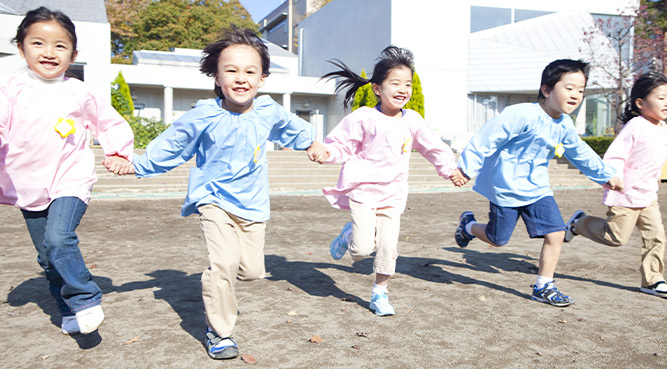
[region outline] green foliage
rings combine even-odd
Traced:
[[[134,148],[145,148],[150,141],[151,141],[167,128],[167,124],[160,120],[149,118],[133,117],[128,121],[134,133]]]
[[[133,115],[134,107],[129,86],[124,79],[121,71],[112,83],[111,88],[112,105],[116,110],[120,114],[128,121]]]
[[[352,111],[353,111],[362,106],[374,107],[377,103],[376,97],[373,91],[370,83],[361,87],[356,91],[354,99],[352,106]],[[366,71],[362,69],[360,77],[367,78]]]
[[[239,0],[217,1],[207,0],[162,0],[149,2],[148,5],[137,5],[136,13],[128,30],[124,30],[121,26],[127,27],[128,20],[109,18],[112,25],[112,51],[115,55],[113,59],[116,63],[125,59],[131,60],[132,51],[145,49],[149,50],[168,51],[178,47],[182,48],[201,49],[219,38],[222,30],[229,28],[232,23],[241,28],[247,28],[257,31],[258,25],[252,19],[247,11],[241,4]],[[125,13],[119,12],[118,18],[122,18]],[[107,0],[107,7],[112,6],[111,1]]]
[[[413,76],[412,89],[412,96],[410,101],[406,104],[405,108],[414,110],[419,113],[423,118],[425,113],[424,104],[424,97],[421,84],[420,79],[416,71]]]
[[[598,136],[596,137],[582,137],[582,140],[588,144],[596,153],[602,157],[607,150],[612,141],[613,141],[614,137],[610,136]]]

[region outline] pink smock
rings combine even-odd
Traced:
[[[617,191],[605,190],[603,198],[603,204],[609,206],[621,206],[631,208],[643,208],[649,206],[652,202],[657,200],[661,171],[667,157],[667,125],[663,122],[653,124],[642,116],[638,116],[628,121],[609,147],[604,156],[604,162],[615,168],[618,176],[624,183],[624,191]]]
[[[96,180],[94,155],[89,145],[90,141],[87,129],[95,136],[101,145],[106,156],[118,155],[132,161],[133,133],[129,125],[114,109],[109,103],[91,93],[82,81],[72,78],[59,77],[51,80],[46,80],[30,70],[11,75],[0,75],[0,203],[16,206],[23,210],[38,211],[46,209],[54,199],[68,196],[77,197],[86,203],[90,200],[93,184]]]
[[[408,189],[409,163],[412,150],[416,150],[433,164],[438,174],[448,180],[452,170],[456,169],[455,157],[452,151],[431,128],[417,112],[407,109],[403,109],[403,116],[399,118],[389,117],[375,108],[361,107],[344,118],[325,138],[324,143],[330,151],[327,163],[342,164],[337,186],[323,189],[323,193],[334,208],[349,209],[349,201],[354,200],[372,208],[393,207],[403,212],[407,201]]]

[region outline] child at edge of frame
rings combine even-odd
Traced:
[[[293,150],[307,150],[310,160],[320,160],[327,150],[317,141],[314,126],[293,114],[267,96],[255,97],[269,74],[270,59],[268,49],[262,40],[251,31],[232,26],[222,38],[206,47],[199,71],[215,79],[214,90],[218,98],[198,101],[194,108],[179,118],[147,146],[146,153],[135,160],[124,173],[134,173],[138,178],[154,176],[169,171],[196,156],[196,166],[190,170],[187,194],[181,212],[182,216],[198,213],[209,257],[209,267],[201,274],[202,294],[205,308],[207,325],[204,344],[209,356],[214,359],[232,359],[239,355],[238,345],[232,336],[238,313],[238,303],[235,291],[235,280],[246,281],[265,278],[264,249],[266,223],[269,219],[269,196],[266,148],[267,140]]]
[[[614,168],[606,164],[579,136],[570,116],[582,102],[590,68],[588,64],[580,60],[560,59],[549,63],[543,71],[539,89],[537,103],[524,103],[508,106],[497,116],[489,120],[478,130],[462,152],[458,162],[458,169],[466,181],[473,177],[477,177],[472,189],[487,198],[490,204],[488,224],[477,223],[473,212],[465,211],[461,214],[455,233],[455,241],[461,247],[467,247],[470,241],[477,238],[493,246],[502,246],[508,243],[519,216],[523,220],[530,238],[544,238],[539,260],[538,275],[530,299],[560,307],[569,306],[575,300],[558,290],[553,279],[562,248],[566,227],[550,186],[548,172],[549,161],[554,157],[563,155],[578,169],[591,180],[611,190],[621,190],[624,184],[617,176]]]
[[[66,72],[78,55],[75,25],[65,13],[40,7],[27,12],[17,29],[14,39],[21,57],[25,59],[28,68],[17,73],[0,75],[0,203],[20,208],[38,255],[37,262],[44,271],[50,293],[55,301],[62,318],[60,329],[64,335],[87,334],[97,331],[105,317],[102,308],[102,291],[94,281],[83,259],[76,230],[90,203],[93,185],[96,180],[94,155],[89,145],[88,130],[98,139],[104,151],[106,168],[117,175],[131,161],[134,141],[133,132],[124,118],[116,112],[108,101],[93,92],[79,79],[66,77]]]
[[[640,271],[641,279],[640,292],[667,298],[667,284],[664,277],[664,258],[666,238],[657,194],[659,187],[661,171],[667,157],[667,126],[664,121],[667,117],[667,78],[660,73],[650,72],[639,77],[631,89],[630,102],[621,118],[623,126],[605,153],[603,160],[617,170],[626,185],[621,192],[605,190],[602,203],[608,207],[606,219],[588,215],[578,209],[566,224],[565,242],[570,242],[574,236],[580,235],[606,246],[618,247],[628,243],[633,229],[637,228],[641,235],[642,241]]]

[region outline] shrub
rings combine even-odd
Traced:
[[[133,101],[132,101],[130,89],[121,72],[118,75],[111,85],[111,102],[113,107],[128,121],[132,118],[134,109]]]
[[[163,122],[163,121],[151,118],[133,117],[128,121],[134,133],[135,148],[145,148],[150,141],[151,141],[166,129],[168,125]]]
[[[419,113],[423,118],[425,113],[424,102],[424,97],[420,80],[418,74],[414,71],[413,77],[413,81],[412,86],[413,88],[411,100],[406,104],[405,108],[414,110]]]
[[[356,91],[354,99],[351,110],[353,111],[362,106],[374,107],[377,103],[376,97],[373,91],[370,83],[361,87]],[[360,76],[363,78],[367,78],[366,71],[362,69]]]
[[[598,155],[602,157],[607,150],[612,141],[613,141],[614,137],[610,136],[598,136],[596,137],[582,137],[582,140],[588,144]]]

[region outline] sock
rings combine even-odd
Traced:
[[[374,284],[372,291],[372,295],[377,295],[382,293],[386,294],[388,293],[388,289],[386,285],[382,286],[375,283]]]
[[[474,221],[472,221],[465,225],[465,231],[469,236],[474,237],[474,235],[472,233],[472,226],[477,223]]]
[[[536,289],[540,289],[544,287],[547,283],[552,282],[553,282],[553,278],[544,276],[538,275],[535,285]]]

